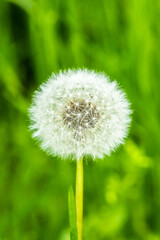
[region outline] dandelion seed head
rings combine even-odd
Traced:
[[[39,140],[42,149],[53,155],[59,155],[63,158],[73,157],[77,159],[86,155],[90,155],[94,158],[102,158],[106,155],[110,155],[111,151],[115,150],[119,145],[124,143],[124,139],[126,138],[131,120],[130,113],[131,115],[130,105],[124,92],[120,89],[115,81],[111,81],[109,77],[104,74],[84,69],[82,69],[76,70],[60,71],[59,74],[52,74],[52,75],[47,82],[41,85],[39,90],[35,92],[32,104],[29,111],[31,122],[30,128],[32,129],[34,137]]]

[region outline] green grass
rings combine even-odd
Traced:
[[[130,134],[126,144],[110,157],[98,162],[90,162],[84,166],[84,240],[160,240],[160,234],[160,99],[159,95],[160,87],[160,2],[147,0],[98,0],[13,0],[8,1],[0,0],[0,107],[0,207],[0,240],[69,240],[68,199],[68,187],[75,184],[75,163],[65,162],[55,158],[49,157],[39,149],[28,130],[28,122],[27,109],[30,104],[33,91],[54,72],[58,72],[61,69],[85,67],[99,71],[103,71],[116,80],[125,90],[132,104],[133,111],[133,121]]]

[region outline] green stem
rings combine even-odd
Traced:
[[[82,240],[82,227],[83,211],[83,159],[79,159],[77,162],[76,175],[76,204],[77,218],[77,222],[78,236],[78,240]]]

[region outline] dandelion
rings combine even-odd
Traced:
[[[119,145],[123,143],[128,131],[128,127],[130,123],[130,111],[129,104],[124,93],[120,89],[115,81],[111,82],[108,76],[84,69],[85,70],[70,70],[57,74],[53,74],[46,83],[42,84],[41,88],[34,94],[33,103],[30,109],[31,127],[33,131],[33,136],[39,140],[42,149],[46,150],[49,154],[61,156],[63,158],[79,159],[85,155],[90,155],[94,158],[103,158],[104,155],[110,155],[111,151],[116,149]]]
[[[131,112],[129,103],[124,92],[119,87],[116,81],[111,81],[109,77],[104,74],[84,69],[80,70],[69,70],[52,75],[47,82],[41,85],[39,90],[35,94],[33,98],[33,102],[29,110],[31,121],[31,125],[30,127],[33,131],[33,136],[40,142],[41,148],[48,152],[49,154],[61,156],[63,158],[77,159],[77,182],[76,201],[81,210],[77,209],[78,240],[81,239],[82,206],[83,172],[83,156],[90,155],[93,159],[102,158],[106,155],[108,155],[121,144],[123,144],[128,132],[128,128],[131,120],[130,115]]]

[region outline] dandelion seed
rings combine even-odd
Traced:
[[[86,69],[80,70],[69,70],[52,75],[47,82],[41,85],[40,90],[35,93],[32,104],[30,108],[31,128],[34,132],[33,134],[40,142],[42,149],[53,155],[59,155],[64,158],[67,158],[73,156],[78,159],[88,154],[95,158],[101,158],[105,155],[110,155],[111,151],[115,150],[120,144],[124,143],[124,140],[127,135],[129,126],[131,121],[130,114],[131,114],[130,105],[124,92],[120,89],[115,81],[111,81],[109,77],[104,74],[98,73]]]

